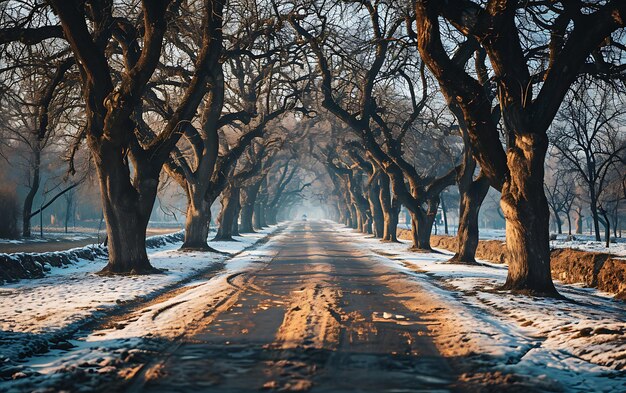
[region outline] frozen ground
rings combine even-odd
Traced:
[[[89,239],[93,238],[96,233],[92,232],[70,232],[66,233],[62,232],[49,232],[47,231],[43,233],[44,237],[39,237],[38,232],[33,232],[33,237],[29,238],[12,239],[8,239],[0,238],[0,244],[13,244],[36,243],[64,240],[75,241]]]
[[[610,244],[609,248],[605,247],[605,241],[596,242],[594,236],[586,234],[574,234],[574,240],[568,240],[568,234],[556,235],[556,240],[551,240],[550,245],[554,248],[569,248],[593,252],[608,253],[622,257],[626,257],[626,238],[612,238],[615,241]],[[490,229],[480,228],[480,240],[505,240],[505,229]],[[404,224],[398,226],[404,229],[410,229],[410,227]]]
[[[0,287],[0,376],[14,375],[16,361],[48,349],[69,348],[72,344],[65,340],[82,327],[112,313],[125,304],[149,299],[165,289],[174,287],[178,283],[206,271],[220,271],[227,256],[215,253],[189,252],[177,251],[181,243],[174,243],[148,252],[152,265],[165,270],[163,274],[144,276],[121,276],[105,277],[94,274],[105,266],[107,260],[101,259],[93,261],[83,260],[63,268],[53,268],[45,278],[26,280]],[[230,253],[237,253],[266,237],[278,227],[274,226],[258,233],[236,237],[237,242],[210,242],[211,246],[218,250]]]
[[[6,239],[0,238],[0,253],[17,253],[21,252],[32,253],[38,253],[67,250],[73,248],[80,247],[92,244],[98,244],[102,242],[106,236],[106,232],[104,228],[90,227],[74,227],[72,230],[65,233],[63,228],[55,227],[45,227],[41,238],[37,227],[32,230],[32,237],[28,238],[12,239]],[[150,222],[145,236],[149,237],[166,234],[170,234],[181,230],[180,224],[172,223],[154,223]]]
[[[535,298],[510,294],[497,289],[506,278],[506,267],[487,263],[477,266],[445,264],[451,253],[416,253],[408,251],[408,243],[384,243],[333,223],[334,241],[352,246],[376,264],[401,273],[403,277],[387,281],[393,297],[420,315],[441,355],[458,364],[459,380],[467,384],[494,385],[497,392],[499,386],[517,387],[521,391],[626,392],[626,305],[592,289],[556,284],[566,300]],[[104,319],[107,323],[73,334],[71,338],[49,346],[51,350],[43,355],[26,358],[10,371],[16,380],[0,382],[0,391],[26,391],[47,386],[70,386],[89,391],[98,387],[100,376],[113,375],[129,380],[140,372],[144,380],[159,377],[159,369],[141,368],[153,359],[175,350],[179,336],[197,331],[196,321],[210,324],[215,310],[230,310],[233,317],[242,316],[240,300],[231,296],[233,290],[241,290],[241,274],[263,272],[279,251],[291,244],[289,228],[268,243],[245,252],[228,261],[225,268],[208,276],[198,277],[152,301],[141,302],[122,314]],[[100,315],[98,310],[115,308],[117,303],[154,291],[193,274],[188,265],[198,269],[219,264],[219,257],[206,258],[192,254],[181,254],[170,246],[152,254],[152,262],[159,267],[168,267],[171,271],[162,277],[118,278],[107,281],[80,266],[71,274],[60,274],[9,288],[14,291],[15,303],[2,295],[3,336],[7,339],[0,348],[13,348],[14,357],[29,339],[71,329],[73,323]],[[312,268],[320,264],[318,252],[334,252],[336,246],[325,245],[320,248],[303,248],[302,258],[313,258]],[[7,347],[10,330],[19,340]],[[252,286],[252,293],[265,294],[264,289]],[[40,292],[37,284],[49,280]],[[366,291],[354,291],[363,297]],[[241,325],[241,335],[248,327]],[[57,289],[58,282],[65,290]]]
[[[19,244],[64,241],[76,241],[80,240],[91,239],[99,235],[103,238],[106,234],[106,228],[99,226],[97,222],[90,226],[69,226],[66,234],[64,227],[56,226],[44,226],[43,237],[40,237],[40,230],[38,226],[31,227],[32,237],[28,238],[10,239],[0,238],[0,244]],[[150,221],[147,232],[147,236],[151,236],[164,233],[169,233],[181,229],[185,223],[169,222]]]
[[[437,325],[454,325],[445,329],[446,335],[437,337],[440,348],[458,351],[458,343],[467,342],[469,346],[466,350],[483,357],[501,371],[525,375],[551,387],[550,379],[561,381],[567,391],[588,392],[626,392],[626,303],[611,300],[611,295],[573,285],[556,284],[559,291],[567,300],[545,299],[514,295],[496,289],[505,282],[507,267],[483,262],[482,266],[457,265],[444,263],[453,255],[443,250],[439,253],[415,253],[407,250],[408,242],[396,244],[381,243],[375,239],[367,239],[344,228],[340,231],[351,233],[355,240],[363,242],[385,263],[394,263],[431,293],[438,308]],[[433,334],[438,335],[435,324]]]

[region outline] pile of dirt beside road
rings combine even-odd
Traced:
[[[577,283],[582,283],[586,286],[596,288],[602,291],[614,294],[617,299],[626,299],[626,259],[621,259],[612,254],[592,252],[566,248],[556,248],[551,251],[551,267],[552,277],[566,284]],[[506,263],[506,246],[504,242],[497,240],[480,240],[476,255],[477,258],[495,263]],[[431,247],[439,248],[454,252],[456,251],[457,237],[433,235],[431,239]],[[398,238],[407,240],[411,240],[411,231],[403,229],[398,229]]]

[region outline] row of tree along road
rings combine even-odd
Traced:
[[[23,228],[30,228],[32,205],[40,180],[41,153],[53,143],[57,161],[68,162],[67,188],[92,179],[98,186],[108,238],[108,273],[153,273],[146,251],[145,232],[159,192],[174,180],[186,198],[184,249],[212,251],[207,242],[212,205],[222,196],[217,238],[222,240],[295,214],[305,195],[309,205],[320,204],[332,218],[388,241],[395,241],[401,205],[410,213],[414,250],[431,250],[430,237],[444,191],[456,185],[459,202],[458,250],[451,263],[475,263],[480,208],[491,187],[501,193],[500,207],[506,222],[508,276],[503,288],[538,295],[557,295],[550,274],[550,210],[560,229],[562,216],[590,211],[597,237],[603,224],[608,242],[611,228],[616,236],[626,194],[626,138],[623,124],[626,69],[626,2],[614,0],[600,2],[440,1],[385,2],[376,0],[338,2],[262,0],[253,1],[159,0],[124,3],[108,1],[49,0],[45,1],[4,1],[0,7],[0,70],[3,132],[6,137],[3,156],[12,158],[11,149],[26,144],[31,158],[31,192],[26,197]]]

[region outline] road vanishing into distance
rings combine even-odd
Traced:
[[[294,221],[280,224],[235,243],[227,242],[212,243],[232,252],[228,255],[177,250],[178,245],[170,245],[150,255],[155,266],[170,267],[162,276],[100,277],[88,263],[72,274],[56,277],[62,296],[51,297],[71,305],[73,291],[89,297],[92,289],[95,299],[145,285],[175,275],[180,264],[191,273],[186,277],[141,296],[129,296],[110,307],[98,307],[74,328],[70,326],[51,337],[45,332],[23,336],[14,333],[4,339],[26,340],[20,348],[33,348],[30,355],[5,371],[17,377],[0,384],[0,391],[15,392],[224,392],[524,392],[626,392],[626,371],[623,366],[624,304],[572,286],[558,285],[566,299],[547,299],[511,294],[496,287],[506,277],[506,267],[485,263],[475,266],[448,264],[449,254],[436,251],[425,253],[409,251],[407,243],[387,244],[330,221]],[[26,287],[23,294],[11,287],[4,292],[20,300],[23,311],[43,320],[54,313],[30,312],[42,297],[35,287]],[[35,329],[20,325],[21,310],[5,322],[26,331]],[[47,342],[40,351],[35,346],[42,335]],[[46,326],[64,323],[53,318]]]
[[[278,241],[278,254],[262,271],[229,277],[229,284],[241,289],[222,306],[210,313],[202,327],[190,334],[170,352],[155,360],[149,370],[136,377],[131,391],[160,392],[189,391],[242,392],[264,390],[330,392],[364,391],[373,392],[401,392],[446,391],[456,379],[453,371],[445,359],[438,354],[418,313],[400,302],[402,295],[394,291],[394,285],[406,280],[401,273],[374,261],[354,245],[342,241],[330,224],[320,222],[300,222]]]

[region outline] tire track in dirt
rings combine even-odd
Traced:
[[[283,391],[347,392],[352,391],[387,392],[448,391],[456,378],[444,359],[438,353],[419,314],[405,307],[396,292],[390,288],[389,282],[405,280],[405,276],[379,264],[375,258],[352,244],[347,236],[338,236],[332,225],[324,222],[291,223],[288,233],[277,242],[278,254],[265,268],[246,274],[231,275],[225,283],[231,292],[208,312],[209,316],[178,340],[177,345],[161,355],[138,377],[132,391],[169,392],[174,391],[253,392],[261,390]]]
[[[164,368],[168,360],[185,342],[185,338],[190,336],[208,326],[222,313],[232,308],[239,300],[240,295],[254,287],[254,277],[251,273],[257,273],[264,270],[272,262],[273,257],[261,267],[252,271],[248,270],[235,273],[227,276],[225,281],[228,286],[218,293],[214,298],[218,301],[210,306],[204,311],[201,319],[195,320],[187,326],[185,331],[178,336],[172,339],[172,343],[162,350],[159,357],[150,362],[143,364],[131,375],[126,377],[133,382],[125,390],[130,393],[143,391],[146,385],[155,380],[159,379],[165,375]],[[234,255],[231,259],[243,252],[243,251]],[[176,306],[185,302],[176,302]],[[274,234],[281,232],[283,228]],[[235,282],[240,279],[241,283]]]

